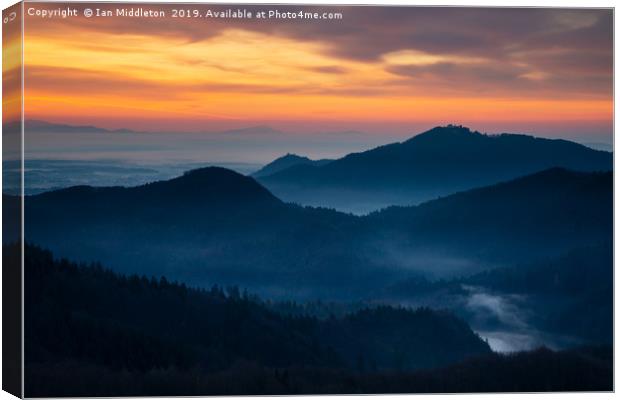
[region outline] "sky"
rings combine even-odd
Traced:
[[[3,19],[14,18],[8,23],[2,23],[2,66],[3,74],[2,97],[3,121],[11,121],[19,117],[21,113],[22,98],[21,95],[21,28],[20,20],[15,16],[20,9],[15,5],[4,10],[2,14]]]
[[[612,83],[613,75],[612,10],[475,8],[248,6],[235,7],[255,12],[260,10],[342,12],[341,20],[242,20],[170,17],[172,6],[140,4],[142,8],[166,11],[166,18],[86,18],[81,14],[86,5],[70,4],[79,10],[79,17],[47,18],[25,16],[25,117],[53,122],[150,131],[195,132],[232,129],[262,125],[297,134],[357,129],[375,135],[405,135],[448,123],[462,124],[484,132],[515,132],[611,143],[613,110]],[[64,5],[27,3],[27,7],[50,10]],[[201,12],[228,9],[211,5],[192,5]],[[88,5],[92,8],[115,9],[117,5]]]

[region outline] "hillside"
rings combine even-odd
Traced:
[[[565,140],[554,140],[516,134],[487,135],[459,126],[437,127],[415,136],[404,142],[385,145],[364,152],[351,154],[323,166],[295,165],[271,175],[259,177],[259,181],[281,199],[307,205],[333,207],[340,210],[364,213],[392,205],[411,205],[459,191],[492,184],[555,167],[559,167],[579,171],[607,171],[612,169],[612,153],[594,150],[585,146]]]
[[[306,298],[361,298],[365,293],[415,275],[450,276],[469,274],[503,264],[529,261],[564,253],[571,248],[611,240],[612,173],[580,173],[555,169],[501,184],[456,194],[414,207],[395,207],[362,218],[323,209],[305,208],[281,202],[252,179],[221,168],[209,168],[191,172],[175,179],[132,188],[101,188],[77,187],[26,197],[26,240],[51,248],[60,255],[79,260],[98,260],[121,272],[158,274],[204,286],[214,284],[239,284],[270,296]]]
[[[479,259],[518,262],[537,255],[559,253],[568,247],[604,242],[612,238],[613,222],[613,176],[612,172],[590,173],[577,172],[554,168],[503,183],[467,191],[424,203],[416,207],[391,207],[368,216],[367,220],[373,229],[380,226],[385,236],[404,237],[404,246],[410,249],[418,247],[438,246],[449,254],[461,254],[468,250]]]
[[[317,160],[312,160],[307,157],[299,156],[295,154],[287,154],[279,158],[266,165],[251,175],[256,178],[257,178],[271,175],[291,167],[299,165],[316,166],[323,166],[334,160],[325,159]]]
[[[353,269],[358,270],[352,290],[358,290],[373,279],[358,269],[362,258],[339,238],[357,222],[356,218],[328,210],[303,208],[281,202],[251,178],[222,168],[205,168],[192,171],[174,179],[131,188],[112,187],[108,188],[76,187],[26,197],[28,241],[51,248],[60,255],[83,261],[97,259],[118,271],[164,275],[202,286],[214,284],[239,284],[256,289],[281,291],[289,285],[315,287],[329,291],[346,276],[353,276]],[[322,274],[326,263],[338,260],[330,274]],[[370,269],[368,273],[378,277],[379,271]]]
[[[357,312],[340,319],[319,320],[311,317],[287,317],[269,310],[260,299],[236,288],[193,289],[169,281],[164,277],[157,279],[134,275],[119,275],[105,269],[99,264],[79,265],[66,260],[55,260],[51,253],[29,245],[26,249],[25,279],[26,287],[25,323],[29,328],[26,333],[26,371],[45,372],[31,381],[28,387],[34,391],[47,379],[54,379],[53,369],[59,364],[64,365],[67,377],[82,369],[102,368],[104,377],[123,371],[130,374],[161,372],[166,378],[175,371],[188,373],[215,374],[247,363],[267,368],[284,368],[301,367],[383,371],[400,371],[443,366],[475,356],[490,353],[488,345],[472,332],[466,323],[445,312],[437,312],[426,309],[413,310],[384,307]],[[3,247],[6,253],[17,252],[18,247]],[[80,386],[76,381],[70,387]]]
[[[420,278],[407,279],[391,286],[373,295],[379,301],[395,304],[404,303],[418,307],[447,308],[468,321],[472,328],[488,337],[494,349],[527,348],[545,343],[556,348],[563,348],[580,344],[611,344],[613,340],[613,248],[610,242],[594,245],[578,247],[560,256],[503,268],[498,268],[467,276],[446,280],[431,280]]]

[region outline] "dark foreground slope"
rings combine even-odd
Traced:
[[[34,397],[128,396],[219,395],[268,395],[434,393],[526,392],[613,391],[613,350],[609,347],[599,348],[587,348],[555,352],[545,349],[507,355],[491,354],[443,368],[413,372],[395,372],[389,373],[345,371],[340,369],[308,367],[270,368],[251,363],[239,363],[225,371],[206,375],[200,370],[183,371],[173,368],[159,370],[127,372],[107,369],[97,365],[78,365],[69,361],[55,364],[53,369],[43,365],[34,365],[26,370],[26,380],[37,384],[26,388],[26,395]]]
[[[259,300],[234,289],[195,290],[160,279],[119,276],[97,265],[79,266],[65,260],[54,261],[50,253],[27,245],[26,270],[26,396],[38,397],[85,396],[352,393],[506,391],[587,390],[611,390],[611,350],[606,348],[576,350],[558,353],[545,350],[508,356],[495,355],[463,322],[448,314],[425,309],[413,311],[383,307],[323,321],[308,317],[287,317],[270,311]],[[10,255],[17,249],[9,246],[3,249]]]
[[[281,199],[306,205],[332,207],[342,211],[365,213],[392,205],[411,205],[459,191],[492,184],[555,167],[559,167],[579,171],[606,171],[612,169],[612,153],[594,150],[573,142],[562,140],[552,140],[517,134],[487,135],[459,126],[437,127],[415,136],[404,142],[385,145],[364,152],[354,153],[324,165],[298,164],[271,174],[258,177],[259,181]]]
[[[416,311],[386,307],[363,310],[339,319],[320,320],[310,317],[290,317],[273,312],[258,299],[239,292],[237,288],[199,290],[168,282],[164,277],[158,280],[135,276],[120,276],[98,265],[80,266],[64,260],[55,261],[50,253],[28,245],[26,251],[25,282],[26,369],[32,379],[26,382],[27,395],[41,395],[39,384],[62,372],[71,377],[79,370],[94,367],[106,372],[103,376],[113,376],[123,371],[128,374],[159,373],[174,371],[207,375],[229,370],[236,365],[247,363],[269,368],[286,368],[297,367],[384,371],[407,370],[442,366],[474,356],[491,353],[489,347],[462,321],[447,313],[421,309]],[[17,252],[17,247],[5,247],[4,252]]]

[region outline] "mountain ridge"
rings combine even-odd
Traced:
[[[326,165],[334,160],[328,159],[313,160],[307,157],[298,155],[293,153],[287,153],[286,155],[282,156],[267,164],[257,171],[250,175],[256,178],[271,175],[288,168],[299,165],[319,166]]]
[[[49,247],[64,256],[82,259],[94,252],[96,258],[117,269],[137,272],[150,268],[190,281],[203,282],[215,280],[253,284],[266,290],[277,282],[286,287],[296,287],[298,295],[305,297],[304,290],[318,287],[331,293],[362,292],[408,273],[454,274],[465,271],[476,272],[487,265],[559,253],[578,243],[585,245],[610,236],[612,173],[579,173],[558,169],[497,185],[456,194],[417,206],[391,208],[362,217],[331,210],[284,203],[253,179],[234,172],[212,167],[195,171],[178,178],[132,189],[79,187],[25,197],[27,240]],[[230,184],[215,185],[204,182],[206,177],[234,180],[243,187],[217,197],[218,189]],[[175,257],[164,257],[167,247]],[[538,188],[540,193],[532,193],[532,188]],[[195,187],[205,186],[204,193]],[[5,196],[6,206],[12,199]],[[116,254],[127,255],[120,260]]]
[[[183,175],[169,180],[157,181],[133,187],[97,187],[81,185],[41,193],[39,198],[56,199],[67,195],[78,196],[84,201],[106,202],[110,196],[125,196],[134,198],[133,202],[142,202],[142,205],[162,202],[166,204],[166,197],[175,196],[177,202],[182,199],[184,204],[191,202],[213,201],[222,202],[231,202],[235,204],[265,203],[280,204],[281,202],[266,189],[253,179],[226,168],[218,167],[205,167],[186,171]],[[30,199],[34,196],[25,196]]]
[[[257,177],[260,182],[279,198],[306,205],[331,207],[341,210],[364,214],[391,205],[410,205],[455,192],[492,184],[555,167],[586,171],[612,170],[613,153],[594,150],[580,144],[561,139],[547,139],[519,134],[486,135],[462,126],[435,127],[403,142],[387,144],[362,152],[349,154],[322,166],[295,165],[267,176]]]

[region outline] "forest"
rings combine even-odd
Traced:
[[[486,342],[473,332],[465,322],[448,312],[385,306],[367,307],[340,317],[332,315],[326,318],[277,312],[265,301],[236,287],[201,289],[155,277],[119,275],[97,263],[83,264],[55,258],[52,253],[32,245],[26,245],[26,274],[26,396],[99,396],[232,394],[360,393],[573,390],[610,390],[612,382],[612,353],[610,347],[590,347],[557,352],[542,348],[534,351],[507,355],[493,353]],[[19,245],[6,245],[3,250],[7,257],[19,257]]]

